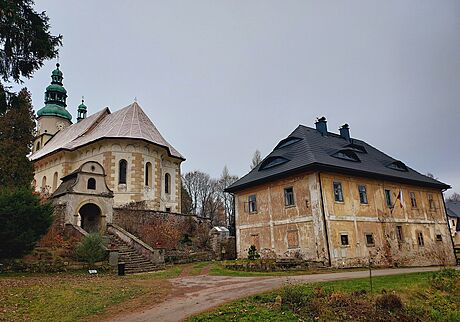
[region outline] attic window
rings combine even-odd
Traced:
[[[346,146],[346,147],[353,150],[353,151],[363,153],[367,153],[367,152],[364,146],[353,143],[350,144]]]
[[[302,139],[301,138],[295,137],[289,137],[285,139],[284,139],[278,143],[278,144],[275,148],[275,150],[283,148],[298,142]]]
[[[265,160],[262,163],[259,168],[259,170],[265,170],[273,167],[278,166],[285,163],[289,161],[289,160],[283,157],[270,157]]]
[[[360,160],[356,153],[350,150],[340,150],[332,155],[333,157],[349,161],[358,162],[360,162]]]
[[[400,161],[397,161],[393,162],[386,166],[389,168],[395,170],[407,172],[408,170],[408,169],[404,163]]]

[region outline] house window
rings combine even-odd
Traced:
[[[403,240],[403,233],[402,226],[396,226],[396,233],[398,242],[402,242]]]
[[[284,189],[285,202],[285,206],[293,206],[295,203],[294,199],[294,195],[293,188],[291,187]]]
[[[343,197],[343,193],[342,186],[340,182],[334,182],[333,185],[334,193],[334,197],[336,202],[342,202],[344,201]]]
[[[92,178],[89,178],[88,180],[88,184],[86,186],[87,189],[92,190],[96,190],[96,179]]]
[[[436,234],[436,241],[442,241],[442,235],[440,234]]]
[[[53,190],[54,192],[57,188],[58,180],[58,172],[55,172],[53,176]]]
[[[298,248],[299,246],[298,234],[298,230],[291,230],[287,232],[288,249],[289,248]]]
[[[170,207],[166,207],[165,210],[165,211],[169,213],[170,211],[171,213],[171,208]]]
[[[122,158],[119,162],[119,184],[126,184],[127,178],[127,161],[123,159]]]
[[[165,193],[168,194],[170,193],[170,190],[171,178],[169,173],[166,173],[165,176],[165,181],[164,185],[165,189]]]
[[[418,232],[417,235],[418,245],[422,247],[424,246],[424,241],[423,234],[422,232]]]
[[[93,178],[89,178],[87,184],[87,189],[91,190],[95,190],[96,188],[96,180]]]
[[[386,205],[390,208],[394,207],[393,206],[391,192],[391,190],[385,189],[385,197]]]
[[[145,165],[145,186],[151,186],[152,168],[152,164],[149,162],[148,161]]]
[[[367,194],[366,187],[365,185],[359,185],[358,187],[360,202],[362,204],[368,204]]]
[[[366,240],[366,245],[369,246],[375,246],[374,237],[372,233],[368,233],[370,234],[365,234]]]
[[[433,198],[433,194],[429,193],[428,196],[429,208],[431,209],[435,209],[435,203]]]
[[[349,242],[348,235],[346,234],[342,234],[340,235],[341,245],[344,246],[349,246]]]
[[[410,195],[411,207],[413,208],[417,208],[417,204],[416,197],[414,192],[410,192],[409,195]]]
[[[257,212],[257,208],[256,195],[250,195],[248,198],[248,204],[249,212],[251,213],[255,213]]]

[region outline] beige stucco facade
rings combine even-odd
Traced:
[[[114,206],[121,206],[130,202],[145,201],[149,209],[156,210],[170,210],[174,212],[180,212],[180,197],[177,186],[180,182],[180,159],[169,157],[166,150],[153,144],[131,139],[105,139],[73,151],[61,151],[34,162],[35,172],[36,191],[44,191],[50,194],[56,190],[60,183],[60,179],[74,171],[87,161],[95,161],[102,164],[107,175],[106,180],[108,187],[114,192]],[[119,183],[120,161],[127,160],[126,183]],[[170,175],[170,186],[169,193],[165,193],[165,182],[166,174]],[[148,176],[152,177],[146,183],[145,179],[147,163],[151,164]]]
[[[442,194],[440,190],[362,177],[348,176],[336,173],[309,172],[258,185],[235,193],[237,248],[238,258],[246,258],[250,245],[255,245],[262,254],[269,253],[274,254],[278,257],[298,257],[313,261],[319,261],[337,267],[347,267],[363,265],[371,259],[377,265],[396,265],[407,266],[449,264],[454,263],[451,235],[447,224]],[[341,183],[344,201],[335,201],[333,182]],[[294,205],[285,206],[285,188],[293,188]],[[365,185],[367,203],[361,203],[358,188]],[[388,207],[385,197],[385,190],[389,189],[394,207]],[[249,196],[255,196],[257,211],[250,211]],[[396,197],[401,190],[403,207]],[[416,200],[413,206],[410,195]]]

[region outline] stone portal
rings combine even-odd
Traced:
[[[100,230],[101,226],[101,209],[96,205],[92,203],[89,203],[84,205],[80,208],[79,213],[81,220],[81,226],[85,231],[90,232],[96,232]]]

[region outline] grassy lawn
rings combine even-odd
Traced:
[[[277,291],[254,296],[227,304],[209,312],[191,318],[187,321],[328,321],[460,321],[460,271],[455,272],[417,273],[412,274],[378,277],[373,277],[373,293],[370,292],[369,279],[361,279],[298,285],[289,285]]]
[[[345,269],[321,268],[313,268],[306,270],[290,270],[284,271],[262,272],[240,271],[228,269],[224,265],[225,262],[208,262],[210,268],[209,275],[220,276],[237,276],[241,277],[262,276],[287,276],[302,275],[317,274],[326,273],[343,272]],[[353,271],[366,270],[366,268],[350,268],[345,271]],[[231,260],[227,262],[232,262]]]
[[[315,273],[317,271],[281,272],[243,272],[226,269],[221,262],[200,262],[173,266],[163,271],[119,277],[112,274],[104,273],[92,276],[85,272],[74,272],[46,274],[19,273],[11,274],[0,274],[0,321],[66,321],[99,319],[125,312],[129,310],[133,311],[147,305],[151,305],[162,300],[171,291],[171,283],[166,279],[178,277],[182,272],[186,276],[195,276],[205,273],[221,276],[272,276]]]
[[[104,273],[92,276],[85,272],[71,273],[37,274],[0,274],[0,321],[72,321],[92,318],[94,320],[124,312],[128,310],[134,310],[153,303],[161,301],[170,291],[171,286],[167,278],[178,277],[184,266],[175,266],[163,271],[151,273],[121,277]],[[116,305],[123,302],[125,305]]]

